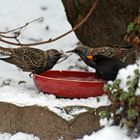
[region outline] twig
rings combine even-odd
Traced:
[[[71,54],[64,57],[64,59],[63,59],[56,63],[58,64],[64,61],[69,58],[72,54],[71,52]]]
[[[31,43],[25,44],[27,43],[23,44],[25,43],[16,43],[5,40],[1,38],[0,37],[0,41],[4,42],[5,43],[13,45],[19,46],[23,45],[21,46],[34,46],[43,44],[48,43],[54,42],[55,41],[61,38],[62,38],[72,32],[76,30],[84,23],[85,23],[95,8],[99,0],[96,0],[92,6],[90,10],[82,21],[81,21],[76,25],[69,31],[53,39],[50,39],[48,40],[35,43]],[[23,27],[27,26],[26,23]],[[15,30],[20,29],[20,27],[18,28]]]
[[[9,36],[1,34],[0,33],[0,37],[4,38],[13,39],[18,37],[20,35],[18,34],[17,34],[13,36]]]
[[[4,32],[0,32],[0,34],[7,34],[15,31],[20,30],[26,27],[30,24],[36,21],[43,20],[43,17],[39,17],[41,18],[38,18],[26,23],[26,24],[22,26],[8,31]]]
[[[18,42],[18,44],[20,44],[20,42],[18,38],[20,35],[21,34],[21,30],[26,27],[30,24],[36,21],[38,21],[38,20],[43,20],[43,17],[37,18],[37,19],[33,20],[25,24],[25,25],[22,26],[15,29],[13,29],[6,32],[0,32],[0,36],[1,38],[15,39]],[[4,35],[4,34],[8,34],[8,33],[14,32],[14,35],[12,35],[10,36],[10,35],[8,36],[8,35]],[[19,30],[17,31],[17,30]],[[15,31],[15,32],[14,31]],[[22,46],[22,45],[21,45]]]

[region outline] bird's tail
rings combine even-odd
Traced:
[[[5,48],[0,46],[0,59],[3,59],[10,58],[12,53],[10,52],[9,48]]]

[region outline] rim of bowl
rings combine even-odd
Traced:
[[[57,78],[49,77],[41,75],[35,74],[33,74],[33,78],[35,76],[42,78],[45,78],[57,81],[67,81],[81,83],[103,83],[107,82],[103,80],[97,81],[89,81],[85,80],[87,81],[73,80],[61,79]],[[92,74],[93,73],[94,75],[94,72],[89,72],[79,71],[75,71],[61,70],[51,70],[49,71],[56,72],[69,72],[82,73],[91,73]]]

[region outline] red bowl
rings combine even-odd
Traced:
[[[93,96],[99,96],[103,94],[103,88],[105,81],[98,79],[95,73],[88,72],[70,71],[59,71],[54,70],[50,71],[47,71],[40,75],[34,74],[33,77],[34,82],[37,88],[44,93],[53,94],[59,97],[74,98],[85,98]]]

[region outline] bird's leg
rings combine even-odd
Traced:
[[[32,75],[35,74],[39,74],[43,73],[44,69],[43,67],[37,67],[33,68],[31,73],[29,75],[32,79]]]
[[[30,78],[33,78],[33,74],[36,72],[36,68],[35,67],[29,75]]]
[[[32,71],[29,75],[30,78],[33,78],[33,73]]]

